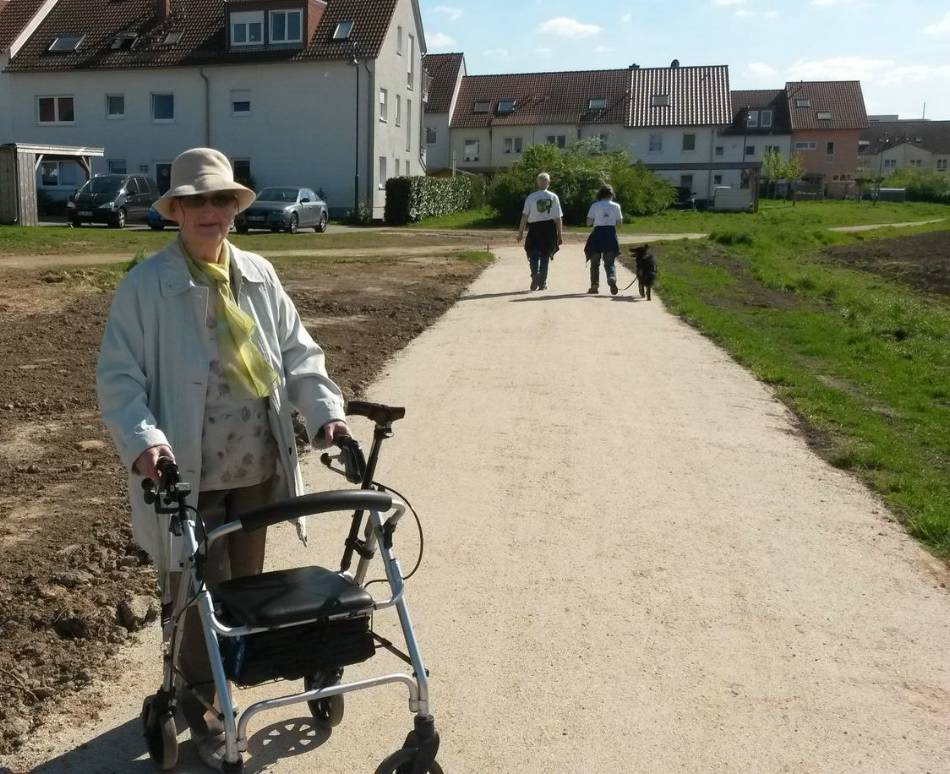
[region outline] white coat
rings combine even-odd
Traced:
[[[207,347],[206,316],[210,290],[193,281],[177,241],[132,269],[116,289],[101,346],[97,370],[97,389],[100,408],[124,466],[128,469],[133,532],[136,542],[150,554],[159,571],[178,570],[182,558],[168,531],[168,516],[159,516],[142,500],[141,477],[132,470],[133,462],[149,447],[165,443],[172,448],[184,482],[192,484],[191,506],[196,506],[201,486],[201,447],[210,359]],[[231,246],[232,290],[240,308],[257,322],[255,342],[281,379],[268,401],[270,426],[279,451],[277,475],[285,483],[282,494],[293,497],[304,492],[297,454],[291,416],[292,406],[301,413],[313,441],[327,422],[345,419],[342,391],[327,376],[323,351],[305,330],[294,305],[285,292],[270,262]]]

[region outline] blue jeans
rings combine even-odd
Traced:
[[[540,285],[546,284],[547,276],[548,272],[549,258],[546,254],[538,253],[531,253],[529,256],[529,263],[532,276],[536,275]]]
[[[616,257],[613,253],[589,253],[591,286],[595,287],[599,285],[599,271],[602,258],[608,283],[616,283],[616,269],[615,265]]]

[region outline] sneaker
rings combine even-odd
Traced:
[[[597,286],[592,286],[588,289],[587,293],[590,294],[598,294],[599,292],[599,287]]]
[[[530,290],[533,291],[537,290],[539,286],[539,282],[537,274],[532,274],[531,277]]]
[[[618,291],[618,287],[615,281],[609,281],[608,283],[610,290],[611,295],[617,295]]]
[[[545,290],[547,289],[547,285],[546,282],[544,283],[539,284],[538,289],[541,290]]]

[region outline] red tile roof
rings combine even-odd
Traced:
[[[792,129],[797,130],[824,129],[836,130],[847,129],[865,129],[869,125],[860,81],[825,81],[823,82],[786,82],[786,89]],[[808,100],[809,106],[797,107],[799,100]],[[818,113],[830,113],[832,117],[819,119]]]
[[[0,51],[6,51],[24,28],[33,18],[45,0],[0,0]]]
[[[454,91],[463,63],[463,53],[445,53],[441,54],[428,54],[423,62],[430,79],[426,112],[436,114],[449,112]]]
[[[467,76],[463,79],[450,126],[454,128],[464,128],[542,124],[569,124],[586,123],[621,124],[625,121],[629,84],[629,70],[612,70]],[[499,100],[515,100],[515,110],[508,114],[498,114],[497,109]],[[591,110],[588,102],[593,98],[606,98],[606,108],[602,110]],[[486,101],[491,104],[488,112],[474,113],[475,101]]]
[[[724,125],[732,124],[733,116],[730,94],[728,66],[690,66],[631,69],[631,92],[630,111],[627,125],[635,128],[646,127]],[[665,106],[654,104],[654,97],[668,94],[669,104]]]
[[[8,68],[13,71],[57,71],[77,69],[121,69],[223,63],[344,59],[351,57],[354,43],[361,58],[374,58],[378,54],[390,24],[397,0],[330,0],[312,39],[301,49],[281,49],[229,52],[226,46],[225,21],[225,0],[171,0],[171,16],[163,22],[157,12],[159,0],[60,0]],[[86,35],[77,52],[50,54],[47,49],[54,38],[65,34]],[[139,38],[132,48],[113,51],[111,45],[117,34],[128,31],[139,32]],[[333,41],[332,37],[339,21],[354,21],[350,41]],[[181,40],[172,46],[163,44],[167,32],[184,31]]]

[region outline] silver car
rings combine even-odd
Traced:
[[[281,231],[296,233],[299,229],[312,227],[316,232],[326,232],[329,217],[326,203],[309,188],[295,187],[268,187],[260,191],[251,207],[239,214],[235,220],[235,227],[239,233],[246,233],[251,229],[269,229],[274,232]]]

